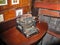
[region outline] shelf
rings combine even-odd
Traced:
[[[38,8],[45,8],[53,10],[58,10],[59,12],[60,8],[60,4],[52,4],[39,2],[35,2],[35,5],[34,6]]]

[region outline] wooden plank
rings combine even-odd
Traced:
[[[52,4],[39,2],[35,2],[34,6],[38,8],[45,8],[55,10],[60,10],[60,4]]]
[[[40,15],[44,15],[56,17],[60,17],[60,12],[52,10],[44,9],[39,9],[39,13]]]

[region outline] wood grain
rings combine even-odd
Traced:
[[[30,45],[36,42],[44,36],[47,31],[48,28],[47,23],[42,22],[38,23],[40,22],[37,22],[37,25],[36,25],[39,30],[38,29],[39,33],[38,34],[31,36],[33,37],[27,38],[20,32],[16,29],[16,27],[11,28],[7,31],[2,33],[1,36],[2,40],[8,44],[9,45]]]

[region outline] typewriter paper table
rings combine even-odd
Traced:
[[[4,41],[9,45],[30,45],[36,42],[44,36],[47,31],[48,27],[47,23],[43,22],[39,22],[41,23],[37,22],[36,27],[39,28],[39,33],[35,35],[33,35],[29,38],[27,38],[20,32],[15,28],[17,27],[14,27],[3,33],[2,32],[2,37],[3,41]]]

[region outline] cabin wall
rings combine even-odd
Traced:
[[[11,4],[11,0],[8,0],[8,5],[4,6],[0,6],[0,14],[3,14],[4,18],[4,22],[2,23],[0,23],[0,32],[3,32],[9,30],[7,29],[11,29],[12,26],[13,28],[16,24],[15,20],[16,21],[15,19],[16,17],[16,11],[17,9],[21,9],[22,7],[23,11],[24,14],[30,12],[31,11],[30,7],[31,9],[31,5],[29,4],[31,4],[31,0],[19,0],[20,3],[15,5],[13,5]],[[48,30],[51,30],[56,32],[57,34],[59,32],[60,34],[60,18],[57,18],[48,16],[44,16],[44,14],[46,13],[42,12],[44,13],[42,16],[39,12],[38,16],[39,14],[39,19],[40,21],[44,21],[47,22],[49,27],[48,26]],[[53,36],[47,33],[44,37],[38,44],[39,45],[40,45],[42,41],[42,45],[48,45],[52,43],[55,43],[56,41],[60,41],[60,39]],[[47,3],[47,5],[50,4],[60,4],[60,0],[36,0],[36,2],[40,2],[39,1],[43,3]],[[60,13],[58,12],[56,12],[56,13],[52,11],[46,10],[47,12],[46,14],[53,15],[58,15],[58,17]],[[14,34],[12,33],[13,34],[10,33],[12,36],[16,34],[18,34],[14,32],[15,30],[13,32],[15,33]],[[15,36],[14,38],[16,37],[16,40],[17,38],[19,43],[20,40],[18,39],[19,38]],[[32,13],[35,13],[36,11],[38,9],[34,10],[35,12]],[[16,42],[15,38],[13,41],[15,40]],[[49,11],[50,12],[48,12],[48,11]],[[10,24],[11,24],[11,25],[10,26]],[[57,24],[58,24],[58,25],[57,26]],[[15,29],[15,28],[14,27],[14,29]],[[6,34],[6,36],[7,36],[7,35]]]
[[[3,6],[0,6],[0,14],[3,14],[4,16],[4,21],[10,20],[11,19],[15,17],[16,17],[16,11],[17,9],[21,9],[22,8],[23,9],[23,13],[26,13],[30,11],[30,0],[19,0],[19,4],[15,4],[13,5],[11,1],[11,0],[6,1],[8,2],[8,4]]]
[[[4,31],[15,25],[16,25],[16,19],[15,21],[16,15],[16,10],[22,9],[23,10],[23,14],[25,14],[31,11],[30,10],[31,4],[30,6],[31,0],[19,0],[19,4],[15,4],[13,5],[11,1],[13,0],[7,0],[7,5],[0,6],[0,14],[3,14],[3,17],[4,21],[0,22],[0,32]],[[11,25],[10,26],[10,24],[11,24]]]
[[[58,10],[50,9],[52,7],[48,8],[44,9],[44,7],[39,8],[38,14],[39,16],[39,21],[44,21],[48,23],[48,30],[51,30],[52,31],[60,34],[60,18],[58,18],[60,15],[59,8],[58,7],[60,6],[58,6],[60,3],[60,1],[58,0],[36,0],[36,2],[41,2],[41,4],[47,4],[43,6],[45,6],[49,7],[47,5],[51,4],[49,5],[57,4],[55,6],[56,6]],[[58,44],[54,44],[59,42],[60,44],[60,38],[58,38],[54,36],[47,33],[46,34],[42,40],[37,44],[39,45],[43,44],[41,45],[54,45],[52,44],[56,45],[60,45]],[[54,6],[53,7],[56,8]],[[39,7],[39,6],[38,5],[38,7]],[[57,16],[58,16],[58,17],[57,18]]]

